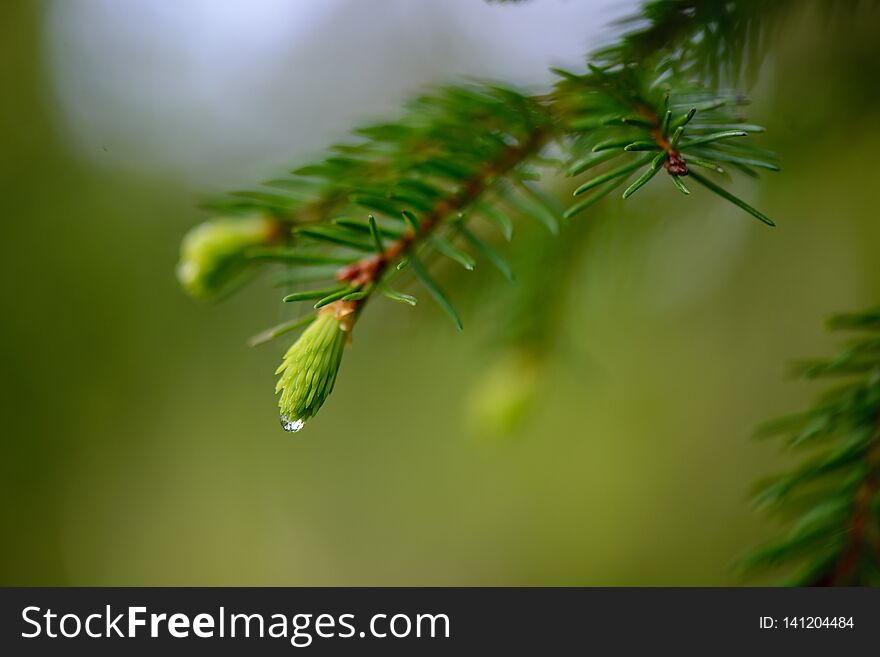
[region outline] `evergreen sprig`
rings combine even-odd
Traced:
[[[206,297],[264,263],[287,263],[292,269],[282,281],[313,284],[283,298],[286,303],[308,302],[320,313],[343,319],[349,335],[362,310],[377,293],[393,301],[414,305],[417,299],[393,289],[394,280],[411,272],[460,329],[462,321],[450,298],[429,272],[430,259],[443,256],[471,271],[486,261],[510,280],[514,273],[500,253],[471,227],[476,220],[492,223],[509,239],[515,215],[527,216],[557,234],[561,224],[616,189],[627,199],[663,171],[678,192],[691,193],[686,180],[692,180],[771,226],[773,221],[719,184],[728,168],[752,176],[760,169],[776,170],[775,155],[750,145],[749,136],[762,130],[739,115],[744,97],[716,90],[697,64],[705,52],[694,44],[705,43],[707,30],[730,51],[743,45],[736,35],[741,22],[717,18],[742,11],[757,21],[761,5],[751,0],[693,2],[672,0],[645,4],[649,28],[624,34],[618,43],[595,54],[587,71],[578,74],[559,70],[559,81],[549,94],[533,95],[495,84],[452,85],[414,100],[399,120],[354,130],[354,140],[331,147],[324,158],[251,189],[233,193],[208,205],[225,218],[197,229],[201,237],[184,242],[212,249],[208,256],[185,247],[180,271],[196,272],[190,264],[197,261],[199,276],[185,283]],[[567,175],[595,174],[576,189],[577,201],[563,213],[532,184],[560,152]],[[301,360],[287,358],[279,370],[282,380],[297,381],[297,391],[315,381],[335,380],[339,360],[333,352],[311,358],[327,371],[299,371]],[[262,342],[298,328],[316,315],[309,313],[259,335],[253,342]],[[236,218],[269,226],[243,240],[228,223]],[[308,416],[291,417],[282,397],[285,428],[298,427],[320,407],[307,403]],[[310,399],[324,401],[324,393]]]
[[[719,2],[695,0],[654,0],[644,4],[636,13],[617,22],[625,32],[618,42],[598,52],[595,59],[609,61],[642,62],[659,54],[665,58],[663,64],[680,72],[690,72],[705,80],[716,81],[723,77],[736,82],[744,67],[755,67],[766,44],[772,25],[780,14],[779,7],[792,0],[740,0],[733,2]],[[677,46],[670,50],[667,46],[671,42]]]
[[[764,131],[760,126],[746,123],[736,110],[747,102],[742,96],[682,87],[671,90],[632,65],[621,65],[615,68],[591,67],[590,73],[580,76],[565,72],[557,90],[567,130],[573,140],[569,150],[572,156],[565,173],[574,177],[602,165],[615,164],[577,187],[576,196],[592,191],[591,195],[569,207],[564,216],[571,217],[583,211],[604,195],[628,182],[622,198],[629,198],[664,168],[675,187],[684,194],[691,193],[682,179],[687,176],[772,227],[772,220],[710,179],[693,171],[694,167],[708,170],[716,175],[726,176],[725,166],[753,177],[757,176],[757,169],[778,171],[775,154],[758,148],[742,138]],[[642,174],[631,180],[640,169]]]
[[[804,455],[800,464],[788,472],[762,483],[755,498],[760,507],[775,512],[786,523],[786,530],[780,537],[760,547],[743,559],[742,566],[747,570],[780,566],[793,568],[797,571],[791,583],[798,585],[880,585],[880,309],[861,313],[840,315],[830,320],[831,329],[852,331],[855,335],[833,359],[798,362],[795,370],[805,379],[838,379],[842,382],[829,388],[808,410],[772,421],[760,428],[759,437],[781,436],[786,446]]]

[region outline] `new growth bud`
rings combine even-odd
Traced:
[[[534,407],[541,387],[542,365],[539,357],[527,349],[511,349],[503,354],[489,366],[474,388],[470,400],[468,412],[471,427],[480,434],[498,437],[508,436],[521,427]]]
[[[306,421],[315,415],[333,390],[344,347],[350,335],[353,310],[346,304],[338,303],[322,308],[317,317],[287,351],[276,373],[281,375],[276,385],[276,393],[280,393],[279,403],[282,427],[287,431],[295,432],[300,430]]]
[[[247,263],[245,252],[248,248],[271,243],[278,234],[278,224],[264,215],[238,218],[218,218],[197,225],[188,232],[182,241],[176,277],[191,296],[198,298],[208,298],[215,295],[244,272]]]

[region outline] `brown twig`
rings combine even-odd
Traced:
[[[361,259],[340,269],[336,277],[338,281],[360,287],[378,282],[390,264],[408,253],[440,224],[449,215],[467,207],[481,195],[501,176],[505,175],[519,163],[542,148],[550,136],[544,128],[537,128],[526,140],[519,144],[507,148],[496,161],[486,163],[479,171],[466,181],[456,193],[439,200],[432,209],[422,216],[416,232],[409,230],[400,238],[386,247],[383,253]],[[366,301],[368,296],[356,301],[334,303],[345,306],[346,314],[355,314]]]
[[[868,472],[856,492],[855,501],[847,525],[847,543],[845,548],[827,571],[813,582],[813,586],[839,586],[847,584],[857,566],[868,535],[873,500],[880,490],[880,420],[878,420],[878,426],[866,455]]]
[[[666,137],[662,132],[660,125],[660,119],[654,110],[646,106],[640,106],[638,109],[639,113],[652,123],[651,135],[656,144],[668,155],[663,165],[670,175],[679,176],[685,176],[689,174],[689,170],[686,163],[678,150],[674,148]]]

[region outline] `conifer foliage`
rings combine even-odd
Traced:
[[[341,331],[349,334],[368,303],[377,296],[415,306],[417,298],[394,289],[397,278],[412,275],[459,329],[464,324],[450,297],[429,271],[434,256],[447,258],[470,271],[485,263],[511,280],[512,268],[474,224],[493,223],[505,238],[511,236],[515,216],[531,218],[557,234],[561,225],[616,189],[627,199],[661,172],[673,193],[689,194],[694,183],[733,203],[766,224],[774,225],[768,217],[724,188],[729,171],[754,176],[759,169],[776,170],[775,155],[752,146],[750,136],[762,130],[742,118],[743,96],[717,91],[695,63],[712,43],[720,47],[713,56],[720,71],[735,59],[732,46],[715,34],[720,28],[736,30],[761,12],[750,2],[673,2],[665,0],[646,4],[640,16],[649,22],[623,34],[618,44],[596,53],[583,72],[557,71],[558,83],[547,94],[529,95],[510,87],[477,84],[448,86],[414,100],[398,120],[355,129],[351,141],[330,147],[326,157],[250,189],[233,193],[208,205],[221,216],[196,228],[185,238],[178,272],[185,288],[200,297],[219,295],[265,263],[289,264],[285,282],[313,284],[282,299],[286,303],[307,303],[313,311],[256,336],[254,344],[273,339],[326,316],[337,317]],[[298,430],[318,409],[332,389],[340,359],[334,341],[327,342],[333,353],[310,359],[290,358],[293,346],[279,369],[280,408],[283,427]],[[562,212],[534,183],[552,167],[579,181],[572,206]],[[290,380],[308,401],[304,408],[291,403]],[[761,32],[752,30],[736,38],[757,39]],[[308,328],[300,341],[313,334]]]
[[[442,257],[469,271],[489,266],[511,281],[515,274],[486,231],[493,226],[498,236],[510,240],[516,220],[532,220],[555,235],[611,193],[626,200],[647,185],[665,185],[669,193],[689,195],[697,187],[735,205],[765,226],[774,226],[772,219],[727,189],[731,174],[755,177],[762,171],[778,171],[776,155],[756,145],[752,137],[763,130],[744,116],[747,98],[730,88],[746,82],[759,65],[776,28],[795,0],[648,0],[635,15],[621,22],[618,40],[590,55],[582,71],[556,70],[556,84],[539,95],[496,84],[459,84],[440,88],[409,103],[398,119],[355,129],[349,141],[329,147],[324,157],[249,189],[233,192],[206,205],[217,217],[193,228],[183,240],[178,275],[184,288],[195,297],[212,299],[236,288],[256,271],[279,262],[284,266],[277,282],[298,287],[279,302],[305,306],[300,316],[253,337],[255,345],[304,329],[289,347],[276,373],[282,428],[298,432],[319,410],[333,390],[341,361],[361,313],[378,297],[415,307],[418,298],[397,288],[414,279],[460,330],[464,322],[445,288],[431,273],[432,262]],[[796,469],[763,485],[757,501],[789,518],[785,535],[753,552],[743,563],[750,568],[779,565],[800,567],[797,583],[839,585],[880,583],[880,310],[835,318],[832,325],[859,335],[834,359],[803,364],[801,371],[806,378],[844,377],[846,382],[830,390],[808,411],[769,424],[761,433],[785,436],[786,445],[809,454]],[[541,327],[526,321],[524,348],[512,349],[500,376],[508,398],[498,406],[522,410],[535,387]],[[574,199],[562,209],[535,184],[552,172],[573,178]],[[858,5],[857,0],[819,2],[822,9]],[[525,283],[521,297],[534,298],[541,285]],[[510,371],[522,384],[510,399]]]
[[[772,511],[785,523],[786,530],[779,538],[758,548],[742,561],[747,569],[782,566],[794,569],[792,583],[799,585],[880,585],[880,308],[862,313],[842,315],[832,318],[830,327],[853,335],[844,349],[831,359],[799,362],[795,369],[804,379],[839,380],[825,391],[810,409],[768,423],[760,429],[759,436],[781,437],[789,448],[805,455],[797,467],[762,484],[755,497],[759,507]]]

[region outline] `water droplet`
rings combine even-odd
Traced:
[[[292,432],[297,432],[301,430],[304,425],[304,421],[300,419],[291,420],[282,414],[280,418],[282,427],[285,431]]]

